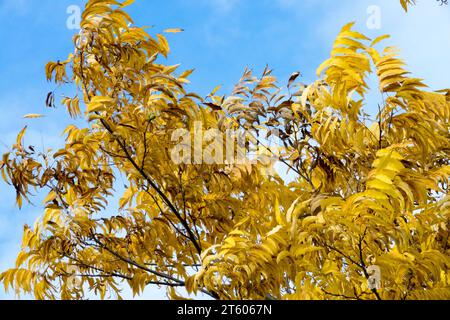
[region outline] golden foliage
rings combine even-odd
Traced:
[[[408,7],[415,4],[415,0],[400,0],[400,3],[404,10],[407,11],[408,11]]]

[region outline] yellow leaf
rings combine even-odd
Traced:
[[[124,7],[129,6],[135,2],[135,0],[128,0],[124,1],[121,5],[121,7]]]
[[[43,200],[44,204],[52,201],[55,199],[56,199],[57,195],[54,191],[51,191],[44,200],[44,202]]]

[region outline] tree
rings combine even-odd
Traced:
[[[189,294],[203,293],[219,299],[399,299],[450,298],[450,199],[448,194],[450,137],[450,89],[432,93],[420,79],[411,78],[393,48],[375,49],[386,36],[371,40],[346,25],[336,39],[330,58],[318,68],[318,81],[308,85],[298,83],[299,73],[292,74],[285,91],[278,86],[268,67],[259,78],[247,69],[231,96],[219,96],[216,89],[206,99],[185,90],[191,70],[177,73],[177,66],[166,66],[160,62],[169,52],[169,45],[163,35],[150,36],[143,28],[131,27],[132,21],[123,9],[130,1],[120,4],[113,0],[90,0],[83,13],[82,30],[74,39],[75,49],[66,61],[50,62],[46,67],[47,79],[60,84],[75,84],[78,96],[62,100],[71,117],[84,117],[86,125],[83,129],[72,125],[65,130],[65,147],[57,152],[39,153],[23,143],[26,128],[20,132],[11,151],[2,157],[2,177],[16,189],[18,206],[30,199],[32,190],[46,190],[45,213],[33,227],[25,226],[22,251],[18,254],[16,267],[1,274],[0,280],[6,288],[33,294],[39,299],[82,299],[88,289],[104,298],[107,294],[120,298],[120,288],[127,283],[136,295],[149,285],[166,286],[171,298],[180,298],[177,288],[185,288]],[[373,72],[377,75],[382,99],[375,120],[365,110],[366,80]],[[274,157],[290,169],[294,182],[286,183],[272,168]],[[120,195],[119,212],[111,214],[107,205],[117,193],[119,176],[125,180],[125,189]],[[261,157],[251,163],[241,155],[254,149]],[[228,144],[228,132],[239,132],[245,139]],[[225,158],[217,146],[223,145],[230,158],[245,161],[208,161]],[[276,150],[266,144],[276,132],[281,146]],[[206,129],[213,137],[198,140],[198,128]],[[182,157],[174,157],[174,150],[185,152]],[[51,92],[46,102],[52,106],[54,98]]]

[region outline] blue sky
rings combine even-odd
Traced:
[[[239,79],[246,65],[259,72],[268,64],[279,79],[285,83],[293,71],[301,71],[305,82],[314,80],[316,68],[329,54],[333,39],[344,24],[351,21],[357,21],[356,29],[372,37],[387,33],[393,36],[386,44],[400,46],[403,57],[414,75],[424,78],[432,89],[450,88],[450,6],[441,8],[435,0],[422,0],[406,15],[396,0],[155,0],[137,0],[128,10],[138,25],[154,26],[153,31],[160,32],[166,28],[179,27],[187,31],[168,36],[172,50],[168,63],[181,63],[184,69],[196,68],[195,73],[191,77],[191,89],[206,95],[218,84],[223,84],[223,92],[227,93]],[[70,5],[84,6],[85,0],[0,0],[0,42],[0,153],[4,153],[13,142],[17,134],[25,125],[29,125],[26,142],[39,148],[58,147],[63,142],[60,134],[69,122],[62,109],[49,111],[44,105],[46,93],[55,88],[45,82],[44,65],[49,60],[64,60],[72,49],[71,39],[76,31],[67,29],[66,22],[69,16],[66,11]],[[24,223],[32,224],[43,210],[38,198],[33,206],[26,206],[20,211],[14,207],[14,192],[1,181],[0,186],[0,271],[14,266],[14,259],[19,249]],[[380,10],[381,29],[369,29],[366,21],[371,17],[367,10],[372,6]],[[143,298],[165,298],[164,291],[148,288]],[[21,118],[28,113],[45,113],[45,118],[31,121]],[[370,111],[377,102],[377,93],[370,94],[367,107]],[[0,286],[0,299],[14,299],[14,294],[5,294]]]

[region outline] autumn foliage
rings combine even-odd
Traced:
[[[120,289],[127,284],[137,296],[149,285],[166,286],[171,298],[180,298],[182,287],[192,296],[199,293],[222,299],[450,299],[450,198],[448,194],[450,138],[450,90],[430,91],[421,79],[411,77],[393,47],[379,48],[385,36],[372,40],[353,30],[353,24],[345,25],[336,39],[329,59],[318,68],[316,81],[309,84],[298,83],[299,73],[293,74],[285,86],[280,86],[269,68],[259,77],[247,69],[231,95],[223,96],[214,91],[206,99],[185,89],[191,70],[183,71],[163,63],[170,46],[163,35],[150,36],[143,28],[136,27],[123,8],[133,1],[120,4],[113,0],[90,0],[83,13],[82,30],[74,39],[74,50],[65,61],[49,62],[46,68],[47,79],[62,85],[76,86],[79,94],[62,102],[71,117],[84,119],[84,127],[71,125],[65,129],[65,147],[59,151],[37,152],[24,144],[25,128],[10,151],[2,157],[1,167],[4,180],[15,188],[19,208],[35,190],[46,191],[45,211],[35,226],[25,226],[22,247],[15,267],[1,274],[0,279],[6,289],[32,294],[38,299],[81,299],[91,291],[103,298],[120,296]],[[248,137],[249,147],[265,145],[259,133],[278,131],[281,142],[277,151],[278,162],[289,168],[293,182],[287,183],[270,167],[274,163],[174,163],[170,152],[176,145],[172,135],[180,128],[192,133],[199,122],[203,128],[225,132],[230,129],[241,130]],[[382,99],[373,118],[367,112],[368,78],[376,74]],[[107,205],[119,198],[119,212],[111,212]],[[371,283],[375,266],[380,272],[379,284]],[[126,189],[118,192],[117,187],[121,175]],[[273,156],[271,148],[259,148],[262,154]],[[46,103],[52,106],[54,97],[50,92]]]

